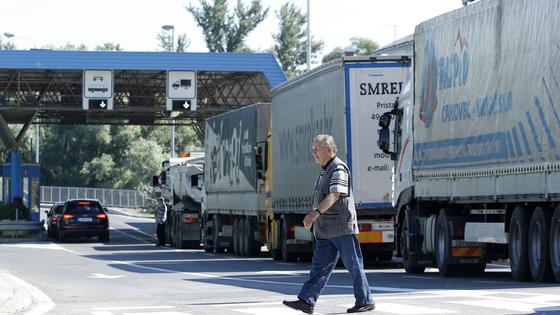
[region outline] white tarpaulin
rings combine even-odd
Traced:
[[[462,167],[500,167],[556,161],[560,159],[560,0],[527,1],[523,0],[486,0],[477,2],[457,11],[432,19],[417,26],[414,39],[415,51],[415,127],[414,166],[416,170],[452,170]]]

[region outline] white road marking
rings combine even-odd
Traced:
[[[534,309],[539,309],[545,307],[541,304],[521,303],[510,300],[488,299],[482,300],[456,301],[450,301],[450,303],[475,306],[478,307],[483,307],[504,310],[514,311],[526,313],[533,313]],[[560,310],[560,307],[548,306],[557,309],[555,310]]]
[[[150,312],[132,313],[123,313],[123,315],[190,315],[187,313],[177,312],[171,311],[173,312]]]
[[[13,282],[18,286],[25,290],[31,296],[34,303],[33,308],[29,311],[24,314],[28,315],[40,315],[48,312],[53,309],[55,305],[51,299],[44,293],[41,290],[17,277],[7,273],[4,273],[5,278],[9,278],[9,280]]]
[[[231,309],[234,311],[248,314],[261,315],[274,315],[295,314],[302,314],[302,313],[293,309],[291,309],[285,306],[281,306],[283,307],[261,308],[239,309]],[[320,314],[315,312],[314,314]]]
[[[93,308],[93,310],[100,311],[109,311],[130,310],[142,310],[147,309],[145,310],[156,309],[173,309],[176,307],[172,306],[132,306],[126,307],[107,307]]]
[[[99,273],[95,273],[86,277],[90,278],[107,279],[113,279],[125,277],[124,275],[107,275]]]
[[[445,309],[433,308],[421,306],[409,305],[397,303],[376,303],[375,311],[392,313],[399,314],[431,314],[454,313],[458,313],[457,311],[449,310]],[[346,308],[352,307],[354,305],[340,305]]]

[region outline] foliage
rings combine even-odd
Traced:
[[[177,39],[175,48],[172,42],[173,40],[172,35],[169,31],[161,30],[157,37],[158,43],[158,47],[162,48],[165,51],[185,52],[188,47],[190,46],[191,42],[185,33],[180,34]]]
[[[0,39],[0,50],[13,50],[17,49],[14,43],[10,41],[2,41],[1,37]]]
[[[11,204],[5,205],[0,204],[0,220],[15,220],[16,218],[16,208],[12,205]],[[23,221],[30,221],[31,217],[29,208],[25,207],[21,207],[19,210],[18,215],[18,220]]]
[[[101,45],[96,46],[95,50],[100,51],[123,51],[123,48],[117,42],[117,44],[109,42],[106,42]]]
[[[259,23],[264,20],[268,13],[268,8],[263,9],[260,0],[252,0],[251,4],[248,8],[243,4],[242,0],[238,0],[233,14],[228,14],[228,0],[213,0],[212,4],[205,0],[200,0],[201,7],[197,8],[190,3],[186,8],[193,16],[199,27],[202,28],[205,41],[210,52],[227,52],[242,51],[247,48],[244,42],[249,33],[255,29]]]
[[[298,73],[298,68],[307,63],[307,30],[303,27],[307,22],[306,16],[292,3],[285,3],[276,14],[280,21],[280,33],[272,35],[276,43],[272,49],[289,79]],[[317,55],[323,48],[325,42],[311,39],[311,59],[315,59]]]
[[[349,48],[355,51],[356,55],[369,55],[373,54],[373,52],[379,48],[379,45],[374,41],[370,39],[362,37],[352,37],[350,40],[351,44]],[[330,61],[341,57],[344,51],[339,47],[335,47],[334,49],[323,57],[322,62],[325,63]]]

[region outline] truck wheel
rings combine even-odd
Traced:
[[[240,250],[240,255],[243,256],[248,256],[248,250],[247,252],[248,243],[247,238],[248,230],[246,225],[247,221],[247,217],[240,217],[238,225],[240,231],[239,236],[240,234],[240,240],[239,244]]]
[[[297,255],[293,253],[289,253],[287,241],[289,237],[289,226],[288,219],[286,218],[282,218],[282,234],[281,232],[282,237],[281,241],[282,249],[282,259],[286,262],[293,262],[297,260]]]
[[[232,230],[233,236],[232,235],[233,243],[233,248],[234,254],[239,256],[240,255],[239,244],[239,235],[240,231],[239,226],[239,219],[236,215],[233,219],[233,232]]]
[[[550,238],[549,242],[550,248],[550,252],[551,270],[556,281],[560,282],[560,204],[555,210],[551,222]]]
[[[225,249],[225,248],[219,246],[219,232],[221,228],[221,223],[220,216],[218,215],[214,215],[213,222],[212,234],[213,238],[213,242],[214,252],[217,253],[224,253]]]
[[[272,234],[272,227],[269,231],[270,248],[270,250],[271,256],[273,260],[282,260],[281,241],[282,243],[281,232],[281,225],[278,225],[276,229],[276,234]],[[276,239],[276,248],[272,248],[272,240],[274,236]],[[275,223],[271,222],[271,225]]]
[[[529,267],[528,256],[528,217],[524,208],[518,205],[513,212],[510,221],[508,237],[508,241],[510,261],[510,266],[513,278],[518,281],[528,281],[530,273]]]
[[[530,269],[533,280],[537,282],[541,282],[550,281],[552,278],[552,273],[550,264],[549,249],[550,225],[550,212],[540,207],[536,207],[531,217],[529,228],[529,233],[528,242],[529,246],[528,250],[529,264]]]
[[[455,265],[449,264],[447,258],[451,256],[451,230],[449,226],[450,223],[447,217],[446,209],[441,209],[438,216],[436,224],[436,249],[435,247],[436,255],[436,264],[439,270],[439,274],[444,277],[455,276],[459,273],[459,265]]]
[[[400,243],[401,251],[403,262],[403,267],[407,273],[422,273],[425,271],[425,267],[415,266],[409,255],[410,250],[410,246],[408,242],[408,233],[409,235],[408,221],[406,215],[403,221],[402,229],[400,235]]]
[[[181,218],[179,218],[177,226],[175,230],[176,232],[174,233],[175,237],[175,241],[176,245],[177,248],[182,249],[188,248],[188,243],[187,241],[183,241],[183,234],[182,223]]]
[[[248,257],[252,257],[256,255],[256,247],[257,249],[254,231],[256,230],[256,225],[252,217],[245,217],[244,227],[246,239],[246,247],[245,252]]]

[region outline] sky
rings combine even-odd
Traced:
[[[192,43],[186,51],[195,52],[207,52],[202,33],[185,7],[189,3],[198,5],[200,0],[4,0],[0,0],[0,34],[9,32],[17,36],[10,39],[19,49],[39,48],[51,44],[57,47],[69,43],[77,45],[84,44],[91,50],[105,42],[119,43],[126,51],[153,51],[162,50],[158,47],[157,35],[161,30],[162,25],[170,24],[175,26],[175,36],[185,32]],[[344,48],[349,46],[351,37],[364,37],[372,39],[382,46],[414,32],[415,25],[430,18],[461,7],[461,0],[346,0],[340,1],[310,0],[311,32],[314,38],[323,40],[326,44],[322,54],[326,54],[336,47]],[[261,0],[262,4],[270,8],[267,18],[247,37],[246,44],[252,49],[262,51],[270,48],[273,44],[272,34],[277,33],[279,29],[276,12],[286,0]],[[306,13],[307,0],[291,0]],[[238,0],[229,0],[232,7]],[[242,0],[248,5],[251,0]],[[7,38],[1,35],[3,42]]]

